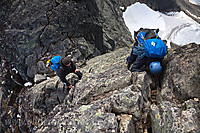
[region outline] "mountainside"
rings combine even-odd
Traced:
[[[15,106],[9,106],[4,113],[2,119],[1,129],[6,129],[6,124],[12,125],[15,132],[53,132],[93,132],[97,133],[114,132],[114,133],[121,132],[137,133],[150,132],[160,133],[161,132],[191,132],[198,133],[200,125],[200,106],[199,101],[200,92],[199,88],[200,84],[200,46],[195,44],[191,44],[186,46],[170,50],[164,61],[164,70],[159,80],[148,72],[131,72],[126,69],[125,60],[131,50],[128,48],[122,48],[113,52],[96,57],[88,61],[85,67],[80,69],[84,73],[82,80],[77,82],[77,78],[74,74],[67,76],[71,83],[76,85],[68,92],[57,76],[42,82],[35,86],[30,88],[25,88],[20,92],[16,101]]]
[[[153,77],[149,72],[132,73],[126,69],[125,59],[130,53],[133,42],[131,34],[128,30],[122,18],[123,10],[120,6],[126,7],[136,2],[131,0],[107,0],[103,1],[91,0],[72,0],[68,1],[58,0],[53,1],[47,0],[35,0],[31,1],[23,0],[2,0],[0,3],[1,9],[0,14],[1,18],[0,49],[0,66],[1,74],[0,79],[1,83],[0,90],[0,132],[94,132],[98,133],[111,132],[125,132],[132,133],[153,132],[157,133],[164,132],[199,132],[200,122],[199,85],[200,87],[200,46],[196,44],[191,44],[181,47],[170,49],[168,54],[165,58],[163,72],[160,78]],[[46,61],[54,55],[59,55],[63,56],[70,55],[80,69],[83,73],[83,77],[81,81],[77,81],[77,77],[73,75],[68,76],[70,82],[75,86],[68,92],[58,77],[45,66]],[[155,10],[166,11],[174,11],[187,10],[197,16],[199,15],[198,7],[193,8],[188,2],[175,0],[168,1],[150,0],[141,0]],[[24,83],[30,81],[35,85],[28,87],[24,87]]]

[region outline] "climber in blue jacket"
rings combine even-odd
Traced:
[[[157,34],[159,30],[145,29],[141,28],[136,32],[134,34],[135,42],[131,52],[130,56],[127,57],[127,68],[131,70],[132,73],[133,72],[137,71],[140,72],[142,71],[140,68],[145,65],[146,66],[151,65],[150,70],[153,74],[157,74],[162,70],[161,63],[163,59],[164,58],[159,58],[147,57],[145,51],[145,49],[143,45],[145,40],[153,38],[157,38],[160,39],[160,38]],[[131,67],[131,69],[129,68]],[[156,63],[157,62],[159,63]],[[132,68],[131,66],[132,65]]]

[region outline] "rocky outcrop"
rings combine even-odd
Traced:
[[[121,47],[132,44],[132,38],[122,19],[122,12],[119,8],[119,6],[108,0],[103,2],[93,1],[47,1],[12,1],[13,3],[9,6],[10,8],[8,18],[4,28],[4,33],[2,36],[2,42],[3,46],[1,48],[7,61],[12,62],[12,67],[16,68],[23,79],[23,80],[27,81],[31,78],[32,80],[36,74],[44,74],[44,71],[41,71],[37,63],[40,61],[44,62],[53,55],[60,55],[64,56],[69,55],[73,55],[74,60],[83,60],[112,51],[117,47]]]
[[[125,60],[127,56],[129,50],[128,48],[124,48],[115,52],[98,57],[94,58],[87,62],[87,66],[82,70],[84,74],[85,75],[81,81],[77,83],[77,86],[74,92],[74,98],[73,103],[76,104],[80,103],[85,104],[87,104],[93,101],[98,97],[98,99],[102,97],[106,97],[104,95],[111,93],[116,90],[123,88],[129,85],[130,85],[131,74],[130,73],[127,69],[125,64],[126,64]]]
[[[132,91],[133,87],[127,87],[127,88],[115,93],[105,99],[96,101],[91,104],[84,105],[78,106],[80,107],[75,107],[69,112],[65,110],[61,113],[56,114],[51,121],[47,120],[42,127],[36,131],[39,132],[48,132],[52,131],[59,132],[100,132],[100,133],[107,132],[114,132],[114,133],[118,132],[118,120],[116,117],[115,113],[122,113],[133,114],[129,116],[137,117],[134,119],[139,119],[141,116],[140,109],[142,109],[141,105],[142,105],[143,100],[141,94],[138,90]],[[134,125],[132,121],[129,121],[130,125]],[[49,125],[53,125],[51,127],[47,126]],[[135,127],[131,127],[129,128],[133,128]],[[135,129],[131,131],[133,132]]]
[[[22,0],[18,1],[14,0],[2,0],[0,4],[2,8],[0,12],[1,19],[0,48],[1,74],[0,78],[1,82],[0,91],[0,132],[7,132],[99,132],[128,132],[132,133],[153,132],[199,132],[200,109],[199,104],[199,45],[193,44],[170,50],[164,61],[164,69],[158,84],[153,82],[157,81],[148,72],[134,73],[129,72],[126,68],[125,60],[130,52],[129,47],[133,41],[131,36],[124,23],[121,16],[124,10],[120,6],[126,7],[137,1],[124,0],[84,1],[73,0],[67,1],[58,0],[52,1],[36,0],[32,1]],[[58,53],[63,56],[72,55],[73,61],[83,60],[84,64],[79,65],[86,67],[80,68],[84,75],[81,81],[77,81],[77,77],[72,74],[67,77],[74,86],[69,92],[58,78],[45,67],[46,60]],[[149,6],[156,10],[167,11],[185,9],[179,3],[172,1],[141,0]],[[29,80],[37,84],[30,88],[22,85]],[[157,89],[156,103],[153,102],[152,95]],[[50,80],[47,76],[53,77]]]
[[[199,90],[200,83],[199,76],[200,63],[199,65],[200,53],[200,49],[199,45],[194,44],[190,44],[182,47],[179,47],[173,50],[170,50],[167,56],[164,64],[165,66],[165,71],[163,76],[161,88],[157,93],[157,99],[158,105],[151,105],[152,128],[154,132],[184,132],[184,133],[188,132],[192,132],[196,133],[200,131],[199,126],[199,117],[200,119],[199,111],[200,107],[199,100],[199,94],[200,88]]]
[[[200,9],[199,5],[195,5],[191,3],[187,0],[176,0],[177,5],[181,8],[182,12],[183,11],[188,15],[199,23],[200,23],[200,12],[199,7]]]
[[[20,94],[17,101],[17,110],[10,108],[9,115],[4,114],[3,117],[18,121],[14,124],[10,123],[13,127],[13,130],[17,130],[25,132],[29,131],[36,132],[100,132],[124,132],[135,133],[152,132],[156,133],[165,132],[199,132],[200,120],[199,122],[200,114],[199,97],[185,97],[185,95],[176,95],[176,89],[172,89],[172,87],[176,87],[176,83],[184,84],[181,80],[171,79],[169,78],[176,78],[177,73],[183,77],[188,77],[188,74],[196,75],[198,71],[192,71],[189,65],[195,64],[194,62],[199,60],[199,45],[193,44],[189,45],[170,50],[164,61],[164,67],[162,77],[158,80],[147,72],[137,72],[131,73],[126,68],[125,60],[130,52],[130,48],[123,48],[107,54],[93,58],[87,62],[85,67],[81,68],[83,74],[83,78],[77,82],[77,76],[72,74],[67,77],[74,86],[68,93],[68,91],[58,77],[51,78],[33,87],[24,89]],[[183,92],[187,92],[189,96],[194,88],[199,92],[199,88],[195,88],[192,84]],[[157,91],[155,103],[152,99],[152,95],[156,88]],[[185,67],[183,74],[176,70],[179,68]],[[197,64],[194,70],[198,70],[200,66]],[[179,87],[184,89],[185,85]],[[187,54],[185,54],[186,51],[191,51]],[[189,64],[185,64],[184,62],[190,62]],[[198,83],[199,79],[196,79],[196,83]],[[160,82],[159,85],[154,82]],[[184,60],[180,61],[183,56]],[[168,81],[176,81],[175,83]],[[188,84],[190,81],[184,83]]]
[[[184,46],[180,48],[178,48],[171,52],[170,51],[166,57],[167,59],[166,66],[166,70],[163,78],[162,89],[163,92],[161,92],[164,99],[168,98],[168,100],[172,98],[168,96],[172,96],[173,95],[168,95],[166,92],[172,91],[174,93],[174,97],[178,99],[183,101],[188,100],[191,98],[200,98],[200,92],[199,88],[200,84],[200,60],[199,62],[200,56],[200,46],[195,44],[189,44],[191,45]]]
[[[195,101],[192,99],[187,101],[186,101],[182,104],[178,104],[175,102],[166,101],[162,101],[158,106],[154,105],[151,105],[151,113],[152,125],[152,129],[155,133],[166,132],[171,132],[180,133],[178,132],[189,133],[187,132],[197,133],[200,131],[199,126],[200,122],[199,121],[198,113],[199,109],[199,101]]]

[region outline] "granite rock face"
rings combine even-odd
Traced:
[[[111,0],[97,1],[90,0],[76,1],[73,0],[67,1],[60,0],[52,1],[37,0],[31,1],[22,0],[24,1],[8,0],[9,1],[1,0],[0,5],[2,7],[0,15],[2,19],[0,21],[1,25],[0,41],[2,45],[0,49],[2,55],[10,65],[18,70],[20,75],[24,81],[27,81],[34,78],[35,74],[44,74],[45,72],[38,67],[38,62],[43,63],[54,55],[60,55],[64,56],[69,55],[73,55],[74,60],[86,60],[91,58],[114,50],[119,47],[130,46],[133,42],[131,35],[126,26],[122,18],[123,12],[128,6],[138,1],[132,0],[134,1],[126,0],[128,1],[119,0],[115,1]],[[182,10],[191,16],[191,14],[198,16],[199,12],[198,6],[193,5],[187,1],[171,0],[162,0],[164,1],[156,0],[143,0],[138,2],[145,3],[154,10],[163,11],[178,11]],[[125,9],[123,10],[119,7],[124,7]],[[197,22],[199,22],[196,17]]]
[[[122,12],[116,4],[109,0],[104,2],[92,1],[55,1],[36,0],[32,1],[10,1],[11,5],[8,6],[8,13],[3,15],[5,19],[3,21],[5,25],[2,29],[4,33],[1,37],[2,45],[1,52],[9,63],[18,70],[23,80],[27,81],[31,78],[34,78],[34,75],[43,73],[45,72],[40,70],[37,64],[39,60],[44,62],[53,55],[59,55],[64,56],[69,55],[73,55],[76,60],[84,60],[115,50],[116,47],[121,47],[129,45],[133,42],[131,35],[124,23],[122,17]],[[2,7],[7,2],[2,2]]]
[[[169,51],[168,55],[166,56],[164,66],[165,64],[165,69],[161,85],[161,90],[158,90],[157,94],[157,98],[158,104],[156,105],[151,105],[152,130],[157,133],[158,132],[192,132],[196,133],[200,132],[199,126],[200,122],[200,118],[199,111],[200,108],[199,97],[200,86],[199,81],[199,70],[200,66],[199,61],[200,57],[199,52],[200,48],[199,45],[194,44],[190,44],[185,46],[179,47]]]
[[[28,132],[28,131],[37,132],[93,132],[97,133],[102,132],[108,132],[121,133],[125,132],[132,133],[155,132],[155,133],[166,132],[199,132],[200,120],[199,122],[200,114],[199,97],[185,97],[185,95],[180,95],[176,96],[176,92],[171,88],[175,83],[172,84],[168,83],[169,79],[176,73],[177,66],[181,67],[183,62],[180,61],[181,57],[185,57],[187,54],[183,53],[187,50],[190,51],[186,61],[188,62],[199,60],[198,51],[200,46],[195,44],[191,44],[186,46],[170,50],[164,61],[165,66],[160,81],[160,86],[156,86],[152,87],[156,78],[147,72],[129,72],[126,68],[125,60],[131,50],[128,48],[122,48],[113,52],[96,57],[90,60],[86,64],[86,66],[80,69],[84,74],[82,79],[78,82],[76,75],[71,74],[66,77],[74,86],[69,92],[57,76],[42,82],[33,87],[24,89],[17,98],[16,107],[10,106],[8,115],[4,112],[2,115],[2,120],[6,118],[17,122],[15,123],[10,123],[15,131]],[[156,103],[151,100],[153,91],[157,87]],[[178,73],[186,78],[191,69],[185,69],[184,73]],[[189,93],[193,88],[200,90],[193,85],[184,91]],[[6,129],[5,125],[7,121],[2,121],[2,129]],[[171,65],[172,60],[176,65]],[[180,79],[177,83],[183,83]]]
[[[200,114],[199,97],[187,97],[186,100],[184,95],[176,96],[176,92],[168,86],[166,86],[167,79],[171,79],[164,76],[169,75],[173,78],[177,71],[169,71],[177,68],[177,66],[181,67],[183,62],[180,61],[181,57],[187,56],[187,62],[197,61],[199,58],[198,53],[199,45],[192,44],[172,50],[170,50],[164,61],[166,64],[161,83],[161,88],[157,87],[157,105],[151,102],[152,84],[154,80],[150,74],[145,72],[135,73],[126,72],[124,61],[128,53],[128,49],[120,49],[117,51],[94,58],[86,63],[87,64],[82,70],[85,74],[82,80],[76,84],[73,90],[70,91],[74,97],[69,99],[68,95],[62,105],[57,105],[50,114],[52,115],[46,118],[45,122],[37,130],[37,132],[48,132],[52,131],[67,132],[113,132],[122,132],[126,131],[131,133],[138,132],[151,131],[156,133],[163,132],[199,132],[199,123]],[[183,77],[187,77],[187,73],[191,72],[191,69],[184,69],[185,73],[178,73]],[[189,92],[193,89],[199,90],[199,88],[195,88],[195,86],[191,86],[184,92]],[[189,56],[183,52],[186,51],[192,51]],[[169,65],[171,61],[177,65]],[[119,78],[121,82],[116,82]],[[182,83],[180,79],[178,82]],[[150,114],[150,121],[148,117]],[[56,122],[53,124],[50,122]]]
[[[170,51],[166,57],[167,59],[166,66],[166,70],[163,79],[163,87],[162,85],[163,91],[164,91],[168,89],[172,90],[172,91],[177,99],[185,101],[191,98],[200,98],[200,89],[199,91],[200,83],[200,46],[195,44],[191,44],[178,48],[171,52]],[[163,93],[164,96],[167,93]]]
[[[130,46],[132,45],[133,41],[130,33],[122,20],[122,14],[124,10],[120,9],[120,5],[126,7],[137,1],[127,0],[82,1],[74,0],[66,1],[58,0],[52,1],[36,0],[32,1],[22,0],[2,0],[0,3],[1,7],[0,14],[1,18],[0,49],[1,60],[0,66],[1,74],[0,79],[1,83],[0,90],[0,132],[98,132],[134,133],[153,132],[157,133],[176,132],[199,132],[200,122],[199,85],[200,49],[199,45],[191,44],[181,47],[170,49],[168,54],[164,60],[163,72],[158,81],[148,72],[132,73],[126,69],[125,59],[131,52]],[[79,82],[74,74],[67,77],[74,87],[69,91],[55,74],[45,67],[46,60],[57,54],[64,56],[70,55],[75,62],[82,60],[84,63],[78,66],[83,73],[83,78]],[[146,0],[139,1],[144,2],[153,9],[163,11],[180,11],[180,9],[199,15],[197,8],[192,6],[188,8],[189,3],[183,4],[187,1],[170,0],[172,1]],[[27,81],[31,81],[35,85],[31,87],[24,87],[23,84]],[[157,89],[156,99],[156,103],[152,102],[152,94]],[[52,78],[42,77],[38,78],[38,75],[46,75]],[[34,76],[37,81],[33,81]],[[196,12],[192,12],[193,8]]]

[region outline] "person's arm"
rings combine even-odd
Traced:
[[[74,71],[75,73],[76,68],[75,63],[74,65],[73,61],[71,61],[71,65],[70,65]]]
[[[63,71],[56,71],[57,76],[61,79],[60,80],[68,86],[72,85],[67,81],[65,77],[67,76],[63,73],[61,72]]]

